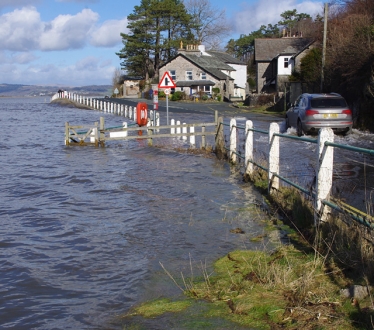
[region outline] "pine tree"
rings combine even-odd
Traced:
[[[121,33],[122,41],[124,46],[120,52],[116,53],[123,61],[120,66],[127,71],[129,75],[138,75],[143,76],[147,82],[152,78],[157,78],[160,65],[165,61],[169,60],[174,55],[180,41],[187,42],[191,41],[190,24],[191,18],[188,14],[181,0],[142,0],[140,5],[134,7],[134,12],[127,17],[129,22],[128,28],[131,32],[127,34]]]

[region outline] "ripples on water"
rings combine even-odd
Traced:
[[[227,165],[212,159],[177,153],[171,150],[147,147],[143,141],[110,143],[107,148],[64,147],[64,122],[68,121],[73,124],[91,124],[104,114],[107,126],[119,124],[123,119],[117,116],[90,111],[58,107],[45,103],[45,99],[6,99],[0,99],[1,154],[0,198],[0,329],[84,329],[103,328],[110,324],[116,324],[116,317],[141,300],[158,297],[165,293],[178,294],[160,266],[161,261],[172,273],[189,269],[190,259],[212,261],[232,249],[250,247],[248,235],[233,235],[228,230],[239,225],[252,235],[262,230],[253,219],[262,215],[250,208],[256,197],[249,187],[240,186]],[[246,213],[238,210],[247,207]]]

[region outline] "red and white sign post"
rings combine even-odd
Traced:
[[[168,95],[170,94],[170,90],[171,88],[175,88],[176,86],[174,82],[169,73],[170,72],[165,72],[158,85],[158,88],[164,89],[164,90],[166,97],[166,102],[167,120],[167,125],[169,125],[168,104]]]

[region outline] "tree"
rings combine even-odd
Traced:
[[[288,10],[279,15],[284,19],[280,21],[279,20],[278,25],[282,26],[287,30],[289,31],[289,36],[298,35],[299,33],[297,27],[299,23],[305,20],[307,20],[311,21],[311,16],[308,14],[302,13],[298,14],[296,9],[292,9],[294,10]]]
[[[158,75],[159,66],[163,61],[167,61],[170,57],[174,55],[180,41],[189,42],[192,36],[190,32],[191,17],[187,12],[182,0],[141,0],[140,6],[134,6],[134,12],[127,17],[129,23],[127,28],[131,31],[127,34],[121,33],[122,40],[124,47],[116,54],[122,59],[121,66],[124,69],[131,75],[136,75],[144,77],[146,81]]]
[[[212,49],[219,49],[222,42],[222,39],[228,36],[232,29],[226,18],[225,10],[220,10],[211,6],[209,0],[186,0],[185,3],[188,12],[192,17],[193,24],[192,27],[192,32],[196,41],[207,46]]]

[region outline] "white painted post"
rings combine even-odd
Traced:
[[[330,211],[330,207],[323,205],[322,201],[329,198],[332,186],[333,172],[333,166],[334,148],[325,146],[325,142],[334,142],[334,134],[331,128],[324,128],[319,131],[318,140],[318,150],[317,148],[318,155],[317,164],[316,191],[315,209],[316,209],[314,220],[314,224],[317,225],[319,221],[326,221],[328,214]]]
[[[120,111],[122,112],[120,113],[122,117],[124,114],[124,106],[122,103]]]
[[[129,119],[132,119],[132,106],[129,106]]]
[[[133,119],[136,123],[137,121],[137,108],[134,107],[133,112],[133,118],[135,119]]]
[[[246,135],[245,144],[245,171],[247,175],[251,175],[253,174],[254,166],[252,162],[250,162],[254,160],[253,153],[253,135],[254,135],[252,130],[253,128],[253,123],[251,120],[247,120],[246,122],[245,137]]]
[[[95,128],[97,127],[93,128],[92,133],[90,135],[90,141],[91,143],[95,143],[95,141],[97,138],[97,128]]]
[[[195,139],[195,135],[191,135],[190,136],[190,145],[193,147],[195,147],[196,144]],[[190,128],[190,133],[193,134],[195,131],[194,127],[192,125]]]
[[[176,133],[179,134],[181,133],[181,129],[180,126],[179,126],[178,125],[180,125],[180,122],[181,121],[177,121],[176,124],[177,124],[178,128],[177,126],[176,131]]]
[[[230,121],[230,161],[234,164],[236,163],[237,155],[236,157],[237,140],[236,136],[237,138],[236,120],[232,118]]]
[[[170,134],[175,134],[175,128],[173,127],[171,127],[170,132]],[[173,119],[171,119],[170,125],[173,126],[175,125],[175,120]]]
[[[128,135],[127,126],[128,128],[128,123],[127,122],[123,122],[123,128],[127,130],[123,133],[125,133],[124,136],[127,137]]]
[[[149,120],[150,124],[150,126],[155,126],[154,119],[153,121],[154,117],[153,114],[153,110],[150,110],[149,113],[150,122]]]
[[[100,101],[100,111],[103,111],[103,101]]]
[[[128,107],[129,106],[125,105],[125,117],[129,118],[128,117]]]
[[[273,134],[278,133],[279,135],[279,125],[276,123],[271,123],[269,130],[269,144],[270,146],[269,151],[269,155],[268,178],[269,182],[268,187],[268,191],[271,195],[273,188],[279,190],[279,178],[275,175],[279,175],[279,136],[276,136]]]
[[[156,126],[160,126],[160,116],[158,110],[156,113]]]
[[[187,128],[185,125],[182,129],[183,133],[187,133]],[[182,136],[182,139],[186,141],[187,140],[187,136]],[[184,126],[186,123],[183,123]]]

